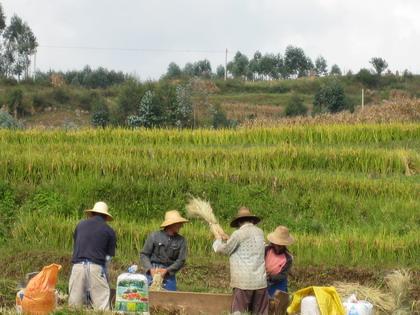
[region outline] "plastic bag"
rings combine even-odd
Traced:
[[[346,315],[373,315],[374,313],[372,304],[366,301],[362,300],[357,300],[356,294],[352,294],[343,304],[346,311]]]
[[[300,311],[301,309],[301,315],[321,315],[320,310],[315,296],[305,296],[301,301],[301,306]]]
[[[47,314],[54,310],[56,306],[56,302],[55,287],[57,282],[58,274],[62,267],[57,264],[51,264],[51,265],[44,267],[41,272],[30,280],[24,291],[24,296],[22,302],[22,309],[24,314],[37,315],[42,315]]]

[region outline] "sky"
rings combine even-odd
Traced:
[[[78,70],[89,64],[93,69],[100,66],[136,75],[141,80],[156,79],[165,73],[169,63],[174,62],[183,67],[185,63],[205,59],[210,60],[214,72],[219,64],[225,64],[225,50],[228,49],[228,61],[232,59],[237,50],[251,58],[256,50],[264,53],[283,53],[288,45],[301,47],[312,60],[321,55],[327,60],[329,66],[337,63],[344,72],[351,70],[355,72],[364,67],[370,68],[369,60],[373,57],[382,57],[388,62],[390,70],[400,72],[406,69],[414,73],[420,72],[420,0],[299,0],[292,1],[276,0],[79,0],[0,0],[8,22],[14,13],[28,23],[37,38],[39,45],[36,57],[36,68],[42,70]]]

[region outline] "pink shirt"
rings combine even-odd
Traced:
[[[283,254],[277,255],[272,248],[270,248],[267,253],[265,259],[266,272],[270,275],[275,275],[280,273],[286,264],[287,261],[286,254]]]

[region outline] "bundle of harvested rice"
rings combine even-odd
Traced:
[[[382,292],[379,288],[364,286],[357,283],[353,283],[335,282],[333,285],[336,289],[338,293],[343,301],[352,294],[356,295],[357,299],[361,300],[365,300],[373,304],[375,308],[381,311],[386,313],[390,313],[396,309],[395,305],[395,301],[392,294]]]
[[[411,273],[407,270],[396,270],[392,272],[385,277],[385,281],[395,301],[396,307],[394,314],[397,315],[410,314],[414,314],[415,309],[417,308],[416,301],[410,301],[410,292],[412,288],[412,277]]]
[[[153,276],[153,278],[151,286],[149,288],[150,291],[162,291],[163,281],[164,280],[161,274],[162,273],[156,272]]]
[[[186,206],[187,212],[190,217],[200,218],[206,221],[210,225],[210,229],[214,236],[218,239],[227,239],[230,237],[224,232],[223,228],[219,225],[218,221],[215,216],[211,207],[210,203],[199,198],[192,197]]]
[[[387,285],[390,291],[393,296],[396,303],[397,308],[399,308],[405,304],[409,303],[409,293],[412,287],[411,278],[412,278],[410,272],[406,270],[395,270],[386,276],[385,279]]]

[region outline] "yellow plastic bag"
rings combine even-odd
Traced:
[[[57,282],[58,274],[62,267],[61,265],[56,264],[52,264],[43,268],[42,271],[30,280],[24,291],[24,296],[22,302],[22,309],[24,314],[37,315],[45,315],[53,311],[56,307],[55,288]]]
[[[300,308],[301,300],[305,297],[311,295],[315,295],[320,311],[322,315],[344,315],[346,314],[342,303],[339,296],[334,287],[321,287],[313,286],[302,289],[298,291],[293,294],[293,299],[291,304],[287,310],[288,314],[295,314],[300,312]]]

